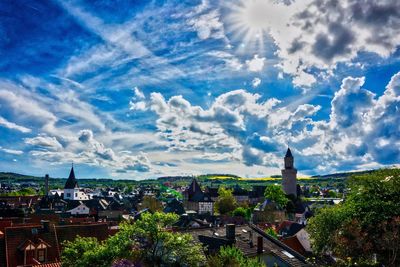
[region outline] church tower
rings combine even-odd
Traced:
[[[64,190],[64,199],[67,200],[76,200],[80,198],[78,196],[79,192],[79,188],[77,180],[76,181],[73,165],[70,172],[70,173],[65,185]]]
[[[297,170],[294,166],[294,159],[290,149],[289,147],[284,158],[284,169],[282,169],[282,181],[283,191],[288,195],[293,194],[291,195],[297,196]]]

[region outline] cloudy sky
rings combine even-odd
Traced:
[[[400,1],[396,0],[311,0],[171,1],[55,1],[8,0],[0,2],[0,170],[36,175],[67,176],[72,161],[78,177],[144,178],[171,175],[210,173],[231,173],[249,177],[279,174],[287,146],[291,146],[299,173],[307,175],[391,166],[400,162]]]

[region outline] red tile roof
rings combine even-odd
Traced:
[[[45,263],[31,266],[34,267],[61,267],[61,262],[54,262],[52,263]]]
[[[40,242],[40,239],[45,241],[47,243],[52,247],[56,248],[57,246],[56,236],[54,230],[50,229],[50,231],[44,232],[40,224],[32,226],[25,226],[7,227],[5,230],[5,240],[6,258],[7,262],[6,267],[12,267],[24,264],[24,252],[19,249],[25,242],[31,242],[35,244]],[[47,252],[47,259],[50,261],[55,261],[59,258],[59,254],[57,250],[49,248]]]
[[[45,231],[41,224],[29,225],[19,225],[5,228],[4,238],[0,239],[0,266],[13,267],[24,264],[24,252],[20,248],[24,247],[24,243],[32,243],[36,246],[43,242],[47,247],[47,260],[51,263],[38,265],[42,267],[59,267],[60,251],[61,244],[66,240],[73,241],[77,236],[88,237],[94,237],[100,240],[105,240],[109,235],[107,223],[94,223],[96,224],[72,225],[58,226],[50,225],[49,230]]]

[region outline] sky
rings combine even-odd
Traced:
[[[53,177],[66,177],[73,162],[77,177],[141,179],[170,175],[193,175],[209,173],[226,173],[249,177],[259,177],[280,174],[286,149],[290,145],[300,176],[387,167],[400,163],[400,0],[375,1],[369,0],[253,0],[223,1],[191,0],[137,1],[133,0],[95,1],[54,1],[0,0],[0,170],[41,176],[48,172]]]

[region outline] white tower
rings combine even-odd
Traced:
[[[294,166],[294,159],[291,152],[290,148],[288,148],[284,160],[284,169],[282,169],[282,182],[283,190],[287,195],[291,195],[297,196],[297,170]]]
[[[75,177],[73,165],[72,167],[69,176],[69,177],[66,182],[64,189],[64,199],[67,200],[78,200],[79,198],[79,188],[78,183]]]

